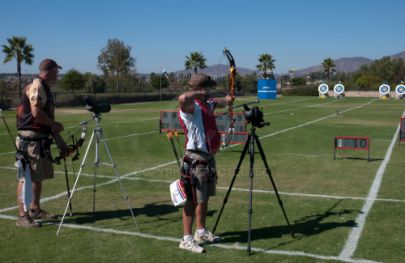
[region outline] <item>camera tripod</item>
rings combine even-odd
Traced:
[[[74,185],[71,191],[71,195],[70,195],[60,223],[57,232],[58,236],[68,209],[71,203],[71,200],[75,191],[79,179],[81,175],[86,162],[87,157],[92,143],[96,144],[95,145],[95,151],[94,172],[93,195],[93,214],[95,211],[95,204],[96,186],[96,182],[97,172],[100,162],[99,152],[100,144],[100,139],[104,145],[106,151],[108,156],[111,163],[102,163],[112,167],[116,178],[115,181],[118,181],[120,186],[121,191],[126,202],[135,224],[136,228],[138,228],[132,208],[129,202],[128,195],[122,183],[120,176],[117,171],[116,164],[113,159],[111,153],[105,140],[103,136],[103,131],[99,124],[101,119],[100,113],[94,113],[93,118],[95,122],[95,126],[91,137],[85,152],[85,154],[81,163],[79,171],[75,180]]]
[[[214,234],[218,224],[223,211],[226,204],[236,178],[236,177],[240,170],[241,165],[248,149],[249,149],[250,162],[249,175],[250,182],[249,193],[249,199],[248,222],[248,246],[247,250],[250,255],[251,251],[251,233],[252,223],[251,221],[252,215],[253,185],[254,171],[254,159],[255,151],[254,147],[256,142],[262,160],[266,168],[266,172],[269,177],[278,200],[279,205],[282,211],[287,224],[291,230],[291,227],[283,205],[283,203],[280,197],[276,186],[272,176],[271,171],[267,163],[264,152],[258,137],[255,133],[256,129],[252,124],[251,132],[249,134],[233,176],[232,180],[225,197],[220,211],[212,231]],[[269,125],[269,123],[260,123],[264,125]],[[291,232],[292,237],[294,237],[292,230]]]

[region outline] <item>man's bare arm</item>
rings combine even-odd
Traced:
[[[53,132],[58,133],[64,130],[64,128],[62,124],[51,119],[41,108],[36,106],[32,106],[31,108],[32,116],[34,117],[35,121],[36,122],[42,124],[51,128]]]
[[[62,124],[53,120],[40,108],[36,106],[32,106],[31,109],[32,114],[35,120],[35,122],[45,125],[51,128],[52,132],[52,134],[58,147],[60,151],[61,155],[66,156],[69,154],[69,149],[68,147],[62,138],[59,133],[64,130],[64,128]]]
[[[231,104],[232,100],[232,97],[228,95],[224,98],[214,98],[214,100],[216,103],[216,108],[223,108]]]

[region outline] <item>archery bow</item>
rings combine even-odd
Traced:
[[[77,153],[71,157],[73,161],[77,160],[80,154],[79,153],[79,149],[83,144],[85,140],[87,129],[88,120],[80,123],[81,127],[81,131],[79,139],[77,140],[73,134],[71,136],[72,140],[72,144],[68,144],[68,151],[66,152],[62,152],[58,142],[55,144],[57,145],[60,152],[60,156],[58,156],[54,159],[57,164],[60,164],[60,162],[63,158],[65,160],[68,156],[75,152]],[[55,136],[55,141],[59,141],[59,143],[61,139],[60,136]]]
[[[68,149],[67,152],[62,152],[60,145],[62,139],[58,133],[58,135],[54,137],[55,141],[60,143],[56,143],[56,144],[59,150],[60,154],[60,156],[59,156],[54,159],[55,163],[60,164],[60,161],[63,159],[65,173],[65,177],[67,190],[67,193],[68,201],[71,197],[69,180],[66,162],[66,158],[74,152],[76,152],[76,154],[72,156],[72,163],[79,158],[79,149],[83,144],[86,136],[87,128],[87,121],[85,121],[80,123],[81,127],[81,133],[79,138],[78,141],[74,135],[75,132],[71,134],[72,144],[68,145]],[[71,217],[73,212],[72,209],[72,203],[70,200],[69,205],[70,215]],[[75,172],[72,173],[75,174]]]
[[[231,141],[233,135],[234,129],[234,118],[233,103],[235,99],[235,93],[236,71],[236,67],[234,59],[230,51],[226,48],[225,47],[223,52],[227,59],[228,59],[229,65],[229,73],[228,88],[229,96],[231,96],[231,102],[227,107],[228,114],[229,116],[229,120],[230,122],[228,131],[225,135],[223,143],[222,142],[223,147],[227,146]]]

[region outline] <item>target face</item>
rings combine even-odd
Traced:
[[[322,84],[320,85],[319,85],[318,89],[319,93],[324,94],[326,94],[329,90],[329,88],[327,84]]]
[[[390,86],[386,84],[382,84],[379,88],[379,93],[382,95],[387,95],[390,91]]]
[[[399,95],[401,95],[405,94],[405,85],[397,85],[395,91],[396,89],[396,93]]]
[[[334,87],[334,92],[339,95],[343,93],[344,91],[344,86],[341,84],[336,84]]]

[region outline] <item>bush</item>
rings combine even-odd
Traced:
[[[374,75],[368,74],[363,74],[356,80],[355,85],[361,90],[366,91],[371,89],[375,89],[379,87],[380,83],[382,82],[380,78]]]
[[[316,86],[299,86],[301,87],[297,87],[285,89],[282,91],[283,95],[297,96],[318,96],[319,94],[318,87]]]

